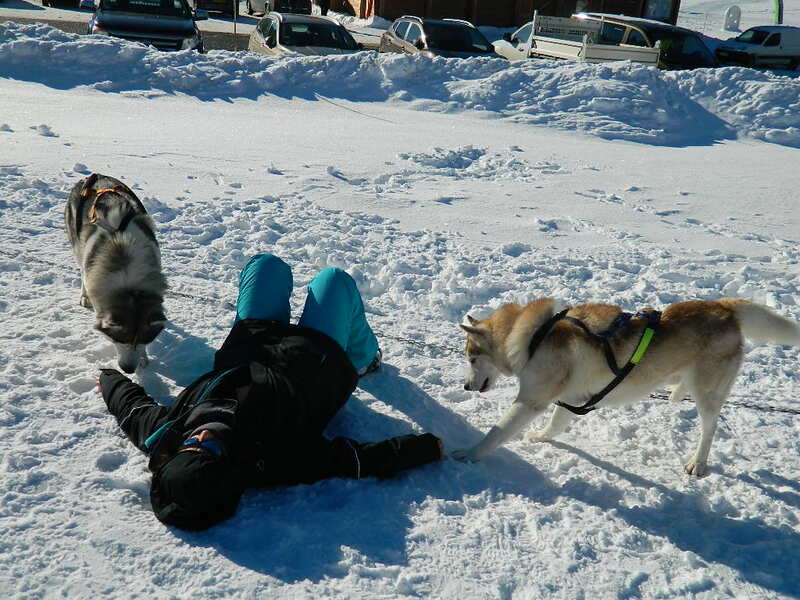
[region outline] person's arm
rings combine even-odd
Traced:
[[[442,441],[432,434],[415,435],[410,434],[372,443],[361,443],[342,437],[331,440],[321,437],[316,440],[307,442],[285,462],[280,465],[281,475],[276,474],[282,483],[312,483],[319,480],[332,477],[360,478],[369,477],[388,478],[403,470],[423,465],[443,458]]]
[[[132,442],[143,452],[147,452],[144,442],[163,422],[169,409],[157,403],[145,393],[144,389],[114,369],[102,369],[99,379],[100,389],[110,413],[115,416],[120,427]]]

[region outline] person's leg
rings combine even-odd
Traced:
[[[242,270],[240,274],[239,285],[239,293],[236,309],[236,321],[247,319],[258,319],[273,320],[285,323],[289,323],[290,313],[289,299],[291,294],[293,282],[291,268],[279,258],[270,254],[261,254],[252,257]]]
[[[379,349],[377,340],[366,319],[362,299],[355,283],[351,276],[339,268],[327,268],[318,274],[309,284],[307,297],[299,325],[320,331],[332,338],[344,349],[357,371],[364,369],[374,360]]]

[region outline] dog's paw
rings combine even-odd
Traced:
[[[550,441],[554,438],[546,429],[544,430],[532,431],[528,432],[524,435],[524,439],[529,442],[534,443],[538,443]]]
[[[700,461],[694,458],[693,458],[684,465],[684,470],[687,474],[698,477],[698,478],[706,476],[708,474],[707,463],[704,461]]]
[[[93,306],[87,295],[82,295],[79,300],[79,305],[85,308],[89,309],[93,309]]]
[[[451,453],[451,457],[456,460],[462,462],[477,462],[478,458],[474,457],[469,450],[462,449],[460,450],[456,450]]]

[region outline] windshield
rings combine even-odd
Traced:
[[[356,42],[353,38],[344,28],[332,24],[320,23],[283,23],[280,28],[280,43],[285,46],[302,46],[327,47],[354,51],[358,49]]]
[[[100,0],[100,8],[104,10],[170,16],[175,16],[191,18],[191,12],[184,0]]]
[[[754,29],[749,29],[741,34],[735,39],[740,42],[752,44],[761,45],[770,33],[762,30]]]
[[[493,48],[486,38],[476,29],[465,25],[444,23],[425,23],[427,44],[429,48],[438,50],[487,53],[492,52]]]

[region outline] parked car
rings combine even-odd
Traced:
[[[604,23],[600,38],[601,43],[637,45],[653,47],[659,41],[661,50],[658,67],[666,69],[688,69],[718,66],[718,62],[700,35],[695,31],[658,21],[634,17],[596,13],[578,13],[574,18],[599,20]]]
[[[205,10],[192,10],[185,0],[100,0],[94,14],[88,24],[88,34],[107,35],[138,42],[168,51],[191,49],[203,52],[203,43],[201,34],[195,22],[209,18]]]
[[[362,45],[356,42],[346,28],[336,21],[328,17],[285,14],[278,12],[270,12],[259,22],[250,35],[248,47],[250,51],[271,55],[299,54],[304,55],[327,55],[352,53],[363,49]]]
[[[284,13],[303,14],[308,15],[312,14],[312,0],[247,0],[246,5],[246,10],[248,15],[252,15],[255,13],[261,13],[265,14],[272,11]]]
[[[626,25],[619,21],[613,21],[629,30],[624,32],[617,45],[601,40],[603,28],[610,24],[611,20],[595,21],[597,20],[535,15],[534,21],[527,23],[511,34],[504,34],[502,39],[493,43],[496,52],[512,61],[533,58],[559,59],[593,63],[626,60],[656,67],[660,56],[660,48],[628,44],[626,40],[635,34],[646,40],[646,34],[633,25]]]
[[[739,35],[724,42],[717,47],[716,56],[720,63],[730,65],[739,65],[753,67],[782,68],[795,71],[800,63],[800,28],[788,26],[773,25],[752,27]]]
[[[191,7],[195,10],[201,9],[211,12],[218,12],[233,19],[238,13],[239,0],[188,0]]]
[[[500,57],[495,52],[493,46],[477,28],[468,21],[456,19],[424,19],[414,16],[404,16],[395,20],[381,37],[378,50],[382,52],[407,53],[411,54],[424,53],[430,56],[457,57],[463,58],[476,56],[487,57]]]

